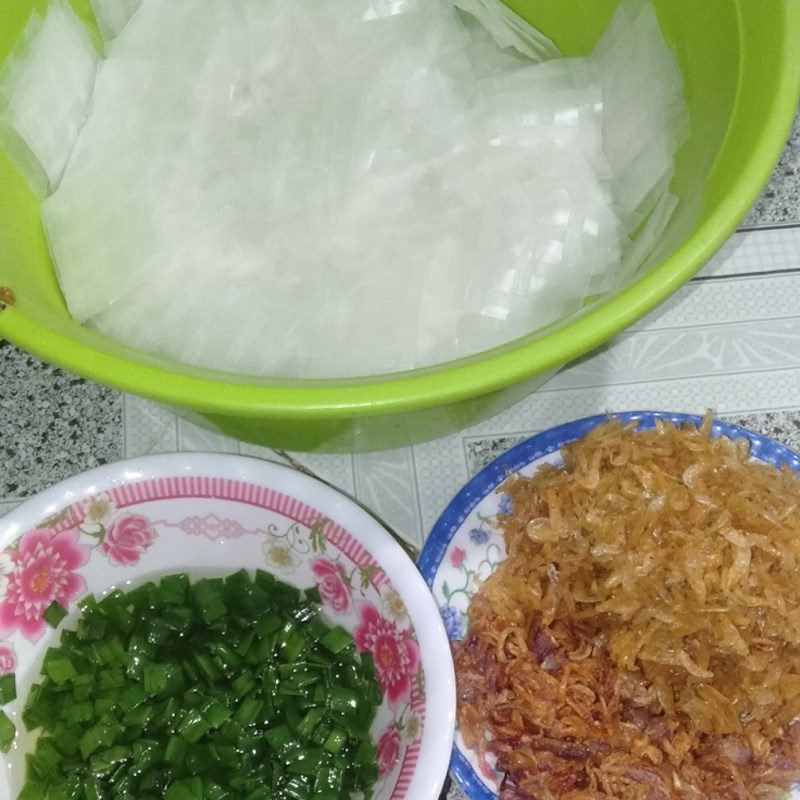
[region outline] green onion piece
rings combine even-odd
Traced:
[[[204,800],[233,800],[233,797],[230,792],[222,787],[218,784],[212,782],[210,783],[205,783],[203,788],[204,794]]]
[[[66,610],[56,601],[50,604],[43,614],[44,619],[51,627],[56,628],[67,615]]]
[[[77,702],[71,703],[65,707],[63,712],[64,718],[67,723],[74,724],[91,721],[94,717],[95,711],[93,703],[88,702]]]
[[[104,716],[94,725],[86,730],[83,735],[80,742],[80,751],[83,758],[87,759],[95,752],[105,747],[109,747],[115,742],[116,738],[122,730],[121,726],[108,716]]]
[[[179,780],[169,786],[164,795],[164,800],[203,800],[203,787],[202,780],[198,777],[192,777]]]
[[[18,800],[46,800],[48,789],[47,785],[39,783],[37,781],[28,779],[26,783],[18,797]]]
[[[0,711],[0,752],[8,753],[13,743],[16,733],[16,729],[11,719],[2,711]]]
[[[318,771],[322,757],[322,750],[315,748],[306,748],[286,766],[291,774],[307,776],[314,776]]]
[[[57,684],[61,684],[77,676],[77,671],[71,661],[68,658],[62,657],[44,663],[44,672]]]
[[[132,752],[130,748],[123,746],[115,746],[92,756],[89,762],[89,769],[94,776],[101,777],[109,774],[121,764],[127,761],[131,758]]]
[[[204,707],[202,713],[209,725],[209,729],[213,730],[218,728],[231,717],[232,712],[224,705],[218,701],[212,700]]]
[[[192,589],[194,603],[205,622],[210,623],[223,617],[227,613],[227,609],[223,601],[223,593],[220,586],[216,582],[212,580],[205,579],[197,582]]]
[[[255,678],[249,673],[244,673],[232,681],[231,688],[237,697],[243,697],[251,691],[256,685]]]
[[[240,724],[246,726],[253,724],[258,718],[264,705],[263,701],[255,697],[244,698],[234,714],[233,719]]]
[[[169,738],[167,744],[164,759],[166,763],[174,765],[180,765],[185,758],[188,748],[187,743],[185,738],[174,735]]]
[[[189,575],[183,574],[173,574],[162,579],[158,587],[158,599],[161,604],[168,605],[184,606],[186,604],[190,585]]]
[[[6,704],[16,699],[17,695],[15,675],[12,673],[0,677],[0,705]]]
[[[211,726],[210,722],[203,716],[199,710],[195,710],[186,717],[176,731],[181,734],[186,741],[190,743],[197,743],[210,730]]]
[[[292,740],[292,734],[287,725],[280,725],[265,732],[264,736],[271,748],[277,751],[281,749]]]
[[[354,690],[341,686],[333,686],[330,692],[329,699],[329,707],[334,711],[344,713],[353,712],[357,712],[359,708],[360,697],[359,693]]]
[[[334,729],[328,736],[323,744],[323,748],[328,751],[333,753],[337,753],[341,752],[347,742],[348,737],[342,730]]]
[[[320,639],[320,643],[333,654],[337,655],[347,648],[353,645],[353,640],[348,632],[341,628],[334,628]]]

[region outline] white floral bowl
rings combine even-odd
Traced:
[[[335,490],[299,472],[274,464],[236,456],[185,454],[148,457],[110,465],[70,478],[26,502],[0,522],[0,674],[16,673],[19,698],[3,708],[19,729],[10,755],[0,759],[0,798],[16,797],[24,778],[23,758],[32,743],[19,718],[28,688],[37,677],[45,650],[58,641],[59,633],[48,626],[42,616],[54,600],[70,612],[64,626],[78,618],[77,602],[86,594],[104,595],[118,587],[135,585],[182,570],[193,576],[222,575],[243,568],[262,568],[299,587],[319,586],[325,619],[351,631],[360,650],[373,652],[384,699],[371,730],[378,749],[379,780],[374,800],[436,800],[443,784],[451,751],[455,714],[455,686],[449,645],[436,605],[411,560],[374,518]]]

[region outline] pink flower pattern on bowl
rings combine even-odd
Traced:
[[[48,607],[55,601],[65,608],[86,589],[85,580],[75,571],[89,561],[91,547],[78,543],[79,532],[73,528],[57,533],[41,530],[30,531],[22,536],[17,550],[8,553],[15,564],[9,577],[6,592],[0,604],[0,635],[7,636],[18,629],[30,642],[37,642],[45,632],[46,626],[43,616]]]
[[[450,553],[450,561],[452,566],[457,569],[461,566],[466,556],[466,552],[462,548],[456,547]]]
[[[378,741],[377,748],[377,762],[379,770],[379,776],[384,777],[390,773],[399,759],[401,748],[401,741],[399,732],[395,726],[391,725],[381,736]]]
[[[0,644],[0,676],[10,674],[16,671],[17,664],[17,659],[15,651],[10,645],[4,644]]]
[[[107,530],[100,546],[101,552],[107,555],[110,562],[115,565],[132,565],[137,563],[140,557],[156,538],[156,534],[150,527],[148,520],[139,514],[124,516],[112,523]]]
[[[342,565],[325,558],[318,558],[311,562],[311,569],[318,587],[322,600],[337,613],[343,613],[349,610],[351,605],[351,588]]]
[[[410,696],[412,682],[419,668],[419,650],[417,644],[410,638],[408,630],[401,630],[392,622],[381,615],[373,604],[363,603],[360,609],[360,617],[361,623],[354,633],[356,645],[360,651],[371,653],[375,662],[376,674],[382,689],[392,707]]]

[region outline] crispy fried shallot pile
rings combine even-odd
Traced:
[[[800,485],[790,472],[749,460],[747,441],[711,437],[709,417],[700,429],[659,422],[655,430],[638,431],[611,421],[564,448],[564,469],[545,465],[531,478],[512,476],[502,488],[513,500],[514,514],[499,517],[509,555],[472,601],[468,637],[455,646],[461,732],[468,746],[497,757],[498,769],[505,773],[501,800],[694,798],[758,800],[781,797],[800,777]]]

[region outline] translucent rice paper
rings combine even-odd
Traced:
[[[43,195],[58,186],[86,116],[98,65],[98,57],[88,33],[66,2],[57,0],[50,5],[45,19],[34,13],[0,75],[0,131],[5,148],[29,184],[38,194]]]
[[[91,7],[101,34],[106,41],[113,39],[121,32],[141,3],[141,0],[90,0]]]
[[[454,5],[473,16],[493,38],[501,48],[511,47],[534,61],[544,61],[561,57],[562,53],[548,37],[533,27],[499,0],[452,0]]]
[[[614,199],[628,231],[635,229],[656,206],[673,174],[675,150],[689,137],[688,115],[683,97],[682,78],[674,57],[664,41],[653,5],[642,0],[621,4],[594,51],[603,98],[603,148],[614,176]]]
[[[99,71],[90,112],[61,185],[42,205],[42,217],[65,297],[74,318],[121,342],[180,361],[245,374],[288,377],[340,377],[401,371],[463,357],[527,334],[579,310],[588,296],[616,288],[621,276],[634,273],[672,208],[665,198],[670,166],[640,170],[636,159],[624,160],[619,141],[632,136],[627,126],[607,121],[606,83],[616,63],[601,45],[594,57],[536,62],[550,53],[542,36],[499,3],[433,0],[226,0],[145,0],[112,42]],[[611,27],[630,55],[629,71],[661,77],[649,62],[662,36],[627,6]],[[638,151],[649,166],[646,141],[668,142],[634,115],[642,137]],[[651,96],[672,97],[651,84],[627,99],[631,109]],[[609,139],[616,149],[613,165],[605,150]],[[653,175],[653,185],[641,186],[640,175]],[[673,113],[665,108],[654,126]]]

